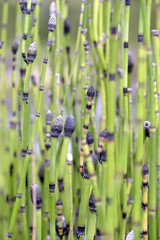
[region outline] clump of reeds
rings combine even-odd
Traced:
[[[75,239],[136,240],[143,239],[155,240],[160,238],[160,97],[160,38],[159,34],[160,24],[160,0],[151,1],[139,0],[138,16],[139,14],[137,35],[138,43],[136,50],[131,51],[129,34],[132,30],[131,25],[134,20],[130,18],[130,9],[133,3],[128,0],[82,1],[81,6],[75,48],[71,30],[74,23],[70,21],[68,1],[55,0],[51,2],[47,15],[49,15],[48,26],[45,22],[48,33],[46,45],[42,45],[39,33],[41,20],[44,10],[40,0],[21,0],[13,2],[16,10],[15,27],[14,40],[11,46],[8,40],[8,23],[10,23],[9,0],[4,0],[2,4],[2,12],[0,42],[0,189],[0,239],[31,239],[36,240]],[[155,17],[155,28],[151,30],[151,14],[153,10]],[[11,100],[12,104],[11,111],[7,104]],[[12,61],[12,69],[9,68]]]

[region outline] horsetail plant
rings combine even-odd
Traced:
[[[58,174],[58,185],[60,196],[61,196],[64,208],[64,216],[66,220],[66,221],[68,225],[69,219],[69,214],[67,205],[67,199],[66,199],[64,190],[66,191],[66,189],[64,189],[64,179],[65,165],[66,156],[68,148],[68,145],[71,137],[74,131],[75,125],[74,115],[70,115],[66,120],[64,128],[64,138],[62,146],[62,148],[59,161]]]
[[[12,214],[10,225],[9,227],[8,238],[12,238],[13,232],[14,227],[18,211],[21,200],[22,194],[23,188],[24,190],[25,179],[28,167],[29,160],[32,153],[33,144],[34,142],[38,126],[38,125],[40,114],[41,107],[42,103],[44,79],[45,79],[46,64],[48,59],[49,51],[51,43],[51,41],[49,37],[47,47],[46,54],[42,70],[42,74],[40,84],[38,101],[36,114],[35,115],[35,120],[30,140],[28,147],[27,154],[24,161],[22,172],[22,174],[19,186],[17,195],[16,200]],[[36,44],[34,43],[30,49],[27,56],[30,60],[32,63],[36,55]],[[48,28],[49,32],[53,32],[55,29],[56,24],[56,20],[55,17],[52,17],[49,22],[48,24]],[[28,97],[28,93],[27,91],[27,95],[23,94],[23,102],[24,100],[27,105]],[[27,89],[28,91],[28,84],[26,84]],[[26,76],[26,80],[27,78],[27,77],[28,73]]]
[[[159,49],[160,45],[159,29],[160,25],[160,0],[137,1],[123,0],[93,0],[82,1],[75,6],[80,7],[79,23],[76,22],[77,14],[74,8],[74,0],[70,5],[68,0],[54,0],[49,3],[38,0],[25,0],[13,1],[3,0],[2,5],[0,48],[0,174],[0,236],[4,240],[8,230],[8,240],[15,239],[51,240],[60,239],[96,239],[125,240],[142,239],[157,240],[160,236],[160,95]],[[49,17],[47,37],[45,25],[46,13]],[[77,23],[77,34],[75,40],[73,32]],[[135,11],[139,17],[133,18]],[[43,42],[47,38],[46,48]],[[134,39],[137,34],[138,44]],[[44,53],[43,63],[40,61]],[[49,90],[49,99],[46,98]]]
[[[93,192],[92,190],[89,200],[89,208],[90,212],[89,213],[88,228],[87,233],[87,237],[89,240],[93,239],[96,231],[96,222],[97,218],[96,213],[97,211],[95,205],[95,201]]]
[[[45,145],[46,149],[45,156],[45,162],[44,177],[43,194],[43,203],[42,208],[43,212],[42,221],[42,239],[46,239],[48,227],[49,211],[49,187],[48,189],[49,184],[49,180],[50,164],[51,143],[51,128],[52,118],[52,114],[50,110],[48,110],[46,114],[46,138]]]
[[[63,238],[63,236],[68,235],[68,227],[65,220],[64,216],[62,214],[62,210],[63,206],[61,201],[59,198],[56,204],[57,212],[56,223],[56,227],[57,235],[61,237],[60,238],[64,239]]]
[[[70,204],[70,227],[69,231],[70,239],[73,240],[73,221],[72,223],[73,219],[72,221],[73,217],[73,199],[72,184],[72,167],[73,157],[71,153],[68,153],[67,156],[68,171],[69,175],[69,188]]]
[[[106,217],[102,207],[102,202],[101,200],[99,191],[98,186],[97,179],[95,173],[94,166],[92,162],[92,159],[89,153],[89,148],[87,144],[85,139],[82,140],[83,150],[86,157],[86,161],[89,175],[90,177],[93,189],[95,198],[95,202],[96,206],[99,216],[99,226],[101,234],[101,238],[104,239],[106,239]]]
[[[23,159],[26,157],[28,142],[29,134],[29,116],[28,118],[29,110],[29,82],[31,74],[31,72],[34,60],[35,60],[37,52],[37,45],[34,41],[29,47],[27,54],[27,60],[28,64],[27,69],[24,86],[23,93],[23,116],[22,135],[22,146],[21,155]],[[24,236],[23,234],[24,239],[27,239],[28,235],[26,217],[25,198],[25,189],[23,189],[23,194],[21,202],[21,212],[23,225],[23,230]],[[24,164],[24,163],[25,162],[21,163]]]
[[[148,73],[149,91],[149,96],[150,116],[151,127],[150,130],[150,162],[149,169],[150,175],[149,179],[150,183],[149,200],[149,226],[150,224],[149,233],[149,238],[156,239],[156,133],[155,112],[155,108],[154,93],[153,88],[152,67],[151,50],[150,29],[150,22],[144,20],[148,17],[147,15],[146,4],[144,0],[140,0],[140,5],[142,9],[143,22],[144,26],[144,38],[146,46],[147,52],[146,51],[147,57],[147,69]]]
[[[63,120],[62,116],[58,116],[54,121],[51,130],[51,152],[50,167],[49,184],[50,202],[50,234],[51,240],[55,239],[55,228],[53,227],[55,224],[55,206],[56,202],[55,193],[56,175],[56,153],[58,137],[59,137],[62,131],[63,127]]]
[[[36,199],[36,221],[37,225],[36,232],[36,239],[39,240],[41,239],[42,233],[41,234],[42,228],[42,211],[41,213],[42,205],[42,197],[40,189],[38,185],[37,184],[33,184],[32,186],[31,184],[30,192],[32,203],[34,204],[33,196],[35,193]]]
[[[16,195],[17,187],[16,181],[17,175],[17,163],[16,159],[17,151],[16,128],[17,123],[16,114],[17,105],[16,96],[16,84],[15,80],[16,62],[16,56],[18,49],[18,42],[15,40],[13,43],[12,48],[13,58],[12,75],[12,100],[13,98],[12,105],[12,121],[10,122],[11,132],[11,144],[10,153],[11,165],[13,169],[12,175],[13,177],[11,181],[12,183],[12,188],[13,194],[11,198],[13,201],[13,203]]]
[[[145,117],[142,110],[144,105],[143,102],[144,101],[143,94],[144,81],[142,69],[144,58],[143,40],[142,42],[140,37],[139,39],[138,37],[139,43],[139,59],[138,78],[138,82],[139,86],[138,91],[138,101],[139,101],[137,113],[138,127],[137,146],[136,145],[135,165],[134,180],[135,178],[134,189],[134,195],[135,197],[133,209],[133,225],[135,230],[135,234],[136,238],[140,237],[140,226],[141,206],[141,202],[140,198],[141,190],[141,183],[140,185],[141,179],[141,169],[143,157],[143,125],[144,117]],[[141,8],[140,10],[139,30],[140,34],[142,30],[142,18],[141,13],[142,15]]]
[[[146,164],[144,164],[143,169],[143,173],[142,171],[143,177],[143,200],[142,204],[143,212],[143,230],[142,235],[143,239],[147,240],[148,238],[148,187],[149,189],[148,182],[148,177],[149,173],[148,168]]]
[[[78,221],[77,237],[81,239],[84,239],[85,235],[86,227],[86,217],[88,205],[88,201],[91,188],[91,184],[89,178],[90,178],[87,167],[86,162],[85,161],[84,165],[83,184],[83,188],[81,190],[83,194],[82,193],[81,199],[79,212]],[[96,155],[94,154],[90,154],[94,167],[94,169],[96,169],[97,159]]]

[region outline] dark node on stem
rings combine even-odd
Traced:
[[[23,101],[26,101],[27,103],[28,99],[28,93],[23,92]]]
[[[9,152],[10,148],[9,150],[9,147],[5,147],[5,151],[8,152]]]
[[[82,27],[81,32],[82,34],[86,35],[87,32],[89,30],[84,28],[84,30]]]
[[[148,180],[147,182],[143,182],[142,186],[144,187],[142,188],[149,187]]]
[[[29,232],[32,236],[33,232],[33,227],[31,225],[29,228]]]
[[[49,191],[50,193],[54,193],[55,191],[55,184],[49,184]]]
[[[138,42],[142,42],[143,44],[143,34],[138,34]]]
[[[57,209],[58,208],[61,206],[62,208],[62,203],[60,199],[58,199],[56,205]]]
[[[26,211],[26,208],[23,206],[20,207],[20,212],[23,213],[27,212]]]
[[[31,77],[31,81],[34,86],[36,86],[37,85],[36,80],[36,78],[34,74],[32,74]]]
[[[24,0],[23,7],[21,7],[22,12],[24,13],[27,9],[27,0]]]
[[[51,137],[53,137],[58,138],[60,135],[62,131],[63,127],[63,119],[61,115],[59,116],[54,120],[51,130]]]
[[[26,73],[26,69],[22,69],[21,67],[20,72],[20,77],[23,78],[24,78]]]
[[[64,190],[64,188],[63,179],[58,179],[58,182],[59,192],[63,192]]]
[[[97,238],[95,239],[101,239],[101,233],[99,229],[97,227],[96,236]]]
[[[130,197],[127,201],[127,205],[132,205],[133,203],[133,199]]]
[[[51,142],[47,143],[46,141],[45,144],[46,150],[48,150],[51,146]]]
[[[108,132],[107,128],[105,129],[100,133],[99,137],[102,138],[107,139],[108,137]]]
[[[89,112],[90,109],[91,111],[92,105],[86,104],[86,108]],[[87,128],[88,130],[88,125]]]
[[[62,238],[62,236],[63,236],[67,236],[69,232],[69,228],[68,224],[67,224],[65,219],[63,215],[62,216],[62,231],[61,230],[60,232],[61,229],[59,227],[58,216],[56,216],[56,220],[55,224],[56,230],[57,235]],[[61,232],[63,233],[62,234],[61,236]]]
[[[28,62],[33,62],[35,60],[37,53],[37,46],[36,42],[32,42],[34,43],[30,44],[27,54],[27,58]]]
[[[97,161],[97,156],[93,153],[91,154],[93,165],[94,165],[94,169],[96,169]]]
[[[119,115],[119,96],[117,96],[116,101],[116,114]]]
[[[100,162],[106,162],[106,152],[107,151],[103,150],[102,151],[100,154]]]
[[[125,97],[128,92],[128,88],[123,88],[123,93]]]
[[[126,213],[123,212],[122,214],[122,218],[125,219],[126,219]]]
[[[64,82],[65,84],[64,77],[62,77],[61,81],[64,85]]]
[[[148,232],[147,231],[143,231],[142,234],[142,239],[144,236],[148,236]]]
[[[105,78],[107,78],[107,70],[103,70],[104,79]]]
[[[94,98],[95,94],[95,91],[92,85],[88,90],[87,92],[87,96],[93,98]]]
[[[25,184],[26,182],[26,189],[28,186],[28,175],[27,173],[25,180],[26,180]]]
[[[133,63],[133,58],[132,53],[129,49],[128,54],[128,73],[132,73],[133,67],[134,66]]]
[[[9,195],[7,194],[6,198],[6,202],[9,203],[10,203]]]
[[[23,12],[23,0],[19,0],[20,10],[21,8],[22,14]]]
[[[115,74],[109,74],[109,80],[111,81],[115,81],[115,76],[116,78]]]
[[[124,42],[124,48],[128,48],[128,42]]]
[[[70,23],[68,18],[66,18],[64,22],[64,34],[69,34],[70,32]]]
[[[101,153],[97,152],[96,153],[97,157],[100,163],[101,164],[102,164],[101,157]]]
[[[28,150],[22,149],[21,152],[21,157],[26,157],[27,151]]]
[[[78,239],[83,235],[85,235],[85,226],[78,226],[77,233],[76,234]]]
[[[127,174],[123,174],[123,179],[126,180],[127,180]]]
[[[10,123],[10,127],[11,129],[15,129],[17,124],[16,122],[11,121]],[[13,116],[16,116],[16,114],[17,113],[13,112]]]
[[[14,167],[12,163],[11,162],[9,169],[10,176],[14,175],[13,174],[13,171]]]
[[[111,27],[111,33],[112,35],[116,35],[117,31],[117,27]],[[112,14],[111,13],[111,15],[112,15]]]
[[[149,172],[148,168],[146,164],[144,164],[143,167],[143,176],[150,174],[149,173]]]
[[[35,8],[36,4],[36,0],[32,0],[31,3],[31,11],[33,12]]]
[[[78,143],[79,139],[77,135],[75,138],[75,142]]]
[[[7,233],[8,238],[12,238],[13,234],[14,233],[9,233],[8,231],[8,235]]]
[[[48,167],[50,166],[50,160],[46,159],[45,162],[45,166]]]
[[[18,40],[14,40],[14,41],[12,45],[12,53],[15,55],[17,52],[19,45],[17,41]]]
[[[94,143],[94,139],[92,134],[89,130],[86,137],[87,144],[90,145]]]
[[[15,71],[16,67],[14,66],[12,66],[12,70]]]
[[[146,203],[142,202],[142,209],[146,210],[144,209],[148,208],[148,203]]]
[[[38,174],[41,182],[43,185],[44,179],[44,163],[42,162],[39,169],[39,173]]]
[[[107,135],[108,141],[114,141],[114,133],[109,133],[108,131],[108,137]]]
[[[106,53],[106,43],[103,43],[103,52]]]
[[[96,47],[98,45],[96,41],[93,41],[94,47]]]
[[[45,151],[46,150],[42,149],[39,151],[41,152],[41,156],[44,157],[45,155]]]
[[[77,189],[77,195],[80,196],[81,190],[79,189]],[[77,210],[79,211],[78,208]]]
[[[91,212],[96,212],[96,209],[94,195],[92,190],[89,200],[89,208]]]
[[[23,36],[23,40],[26,40],[27,38],[27,34],[24,33]],[[25,53],[22,53],[23,58],[25,55]]]
[[[66,120],[64,130],[64,136],[69,137],[71,137],[74,131],[75,127],[75,120],[73,115],[71,114]]]
[[[36,16],[33,20],[33,27],[35,27],[37,20]],[[33,37],[33,36],[32,35],[32,37]]]
[[[2,48],[4,41],[2,39],[0,42],[0,50]]]
[[[26,13],[28,15],[30,15],[30,11],[31,13],[30,9],[27,8]]]
[[[144,127],[144,132],[146,137],[150,137],[150,122],[149,121],[145,121],[143,125]]]
[[[55,30],[56,26],[56,17],[57,16],[53,15],[49,18],[48,25],[48,31],[54,32],[53,31]]]
[[[40,189],[38,185],[36,184],[32,184],[30,189],[30,193],[32,202],[33,204],[33,195],[35,190],[36,198],[36,209],[41,209],[42,207],[42,197]]]
[[[48,63],[48,59],[46,58],[44,58],[43,63],[46,64]]]
[[[84,173],[82,173],[83,178],[88,179],[89,179],[89,175],[86,162],[84,164]]]
[[[89,44],[87,40],[85,40],[83,44],[84,46],[85,52],[88,53],[89,51]]]
[[[49,125],[51,124],[52,120],[52,114],[51,110],[48,110],[46,114],[46,124]]]
[[[126,6],[130,6],[130,0],[125,0],[125,4]]]

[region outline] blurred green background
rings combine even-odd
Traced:
[[[135,64],[133,75],[133,81],[136,85],[137,69],[137,56],[138,52],[137,43],[138,27],[139,5],[139,0],[131,0],[131,5],[130,24],[129,45],[129,49],[131,49],[133,53],[133,57]],[[8,30],[7,51],[7,71],[11,72],[11,45],[15,37],[15,30],[16,8],[16,4],[19,0],[8,0],[9,4],[9,13]],[[81,1],[79,0],[68,0],[69,8],[69,18],[71,25],[71,45],[74,49],[79,22],[80,9]],[[53,1],[49,0],[42,0],[41,8],[40,23],[40,35],[42,46],[42,50],[44,49],[43,47],[46,42],[47,38],[47,28],[49,16],[49,9],[50,3]],[[155,4],[153,0],[152,9],[152,14],[151,29],[155,28]],[[1,27],[2,15],[2,4],[3,0],[0,0],[0,25]],[[9,91],[10,87],[8,90]]]
[[[69,17],[71,25],[71,31],[72,47],[73,45],[76,37],[79,19],[81,1],[79,0],[68,0],[69,6]],[[137,43],[138,20],[139,6],[139,0],[131,0],[131,6],[130,27],[130,47],[136,47]],[[49,16],[49,6],[51,2],[51,0],[42,0],[41,14],[40,23],[40,34],[42,42],[43,44],[46,39],[47,37],[47,24]],[[9,12],[8,33],[8,44],[12,44],[11,43],[14,38],[15,30],[15,26],[16,2],[19,0],[9,0]],[[155,28],[155,22],[154,15],[155,17],[154,8],[154,3],[153,1],[152,10],[152,28]],[[2,15],[2,4],[3,0],[0,0],[0,16],[3,16]],[[0,25],[1,23],[1,17],[0,18]]]

